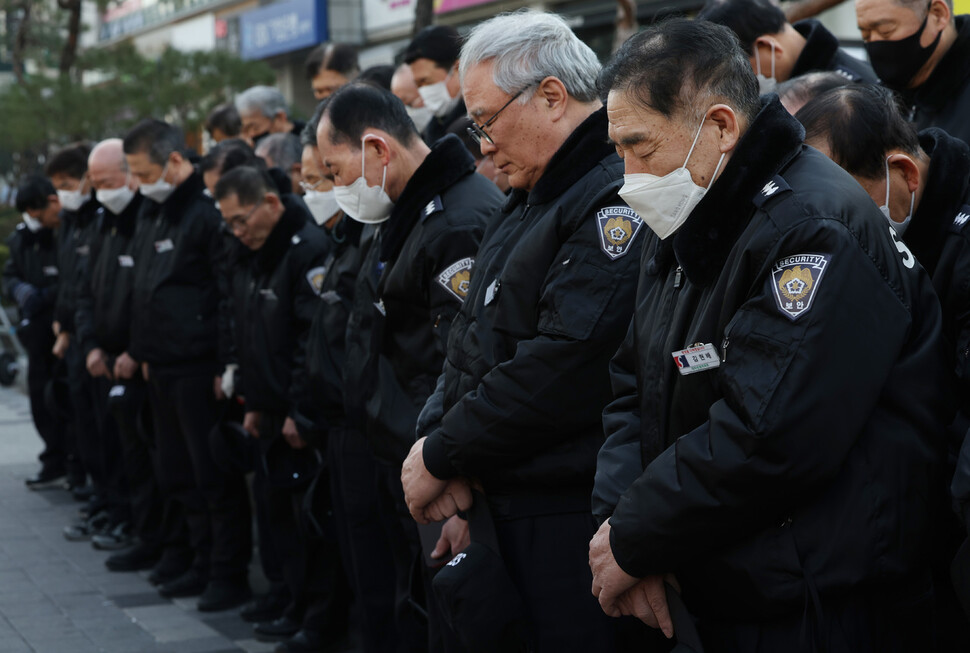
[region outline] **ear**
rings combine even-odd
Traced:
[[[290,172],[292,174],[301,174],[302,170],[302,164],[298,162],[299,163],[296,163],[292,164]]]
[[[900,153],[889,155],[888,160],[891,171],[895,169],[901,172],[907,184],[909,192],[914,192],[919,188],[920,180],[920,173],[919,168],[908,154]]]
[[[274,211],[283,206],[281,199],[277,193],[272,191],[266,193],[265,197],[265,201]]]
[[[749,58],[754,72],[758,73],[757,63],[760,57],[760,73],[766,77],[772,74],[772,52],[774,51],[775,66],[777,69],[777,63],[784,51],[777,39],[768,35],[762,35],[755,40],[752,50],[752,54]]]
[[[718,142],[719,150],[722,154],[732,151],[736,146],[741,136],[741,129],[737,116],[732,108],[723,104],[718,104],[713,106],[707,111],[706,118],[714,122],[718,129]]]
[[[562,81],[555,77],[551,76],[544,78],[540,83],[536,93],[542,104],[541,106],[552,112],[552,119],[555,121],[562,117],[565,113],[568,103],[569,96]]]
[[[932,23],[939,31],[951,22],[952,12],[947,2],[943,0],[933,0],[930,5],[929,10],[929,18],[928,23]]]
[[[381,133],[365,134],[370,137],[365,140],[362,145],[364,152],[365,158],[369,160],[375,157],[380,159],[382,166],[387,166],[391,158],[391,150],[388,144],[385,136]]]

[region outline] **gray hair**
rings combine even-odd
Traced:
[[[278,89],[268,86],[256,86],[248,89],[236,96],[234,103],[237,110],[241,115],[257,110],[267,118],[273,118],[281,111],[288,117],[288,110],[285,98]]]
[[[559,15],[524,9],[516,12],[501,14],[477,26],[470,34],[461,50],[459,70],[462,84],[468,71],[475,65],[491,61],[493,65],[493,80],[496,86],[506,93],[513,94],[537,84],[547,77],[555,77],[563,83],[569,95],[582,102],[590,102],[597,99],[596,80],[601,67],[595,53],[576,36]],[[519,100],[524,103],[529,99],[524,97]]]
[[[302,156],[302,149],[299,138],[291,133],[277,133],[266,136],[259,144],[256,150],[256,155],[261,158],[268,159],[273,165],[285,171],[289,171],[294,164],[300,163]]]

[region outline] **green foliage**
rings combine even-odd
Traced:
[[[169,49],[155,60],[140,55],[129,42],[112,48],[91,50],[80,56],[76,77],[85,81],[79,84],[66,77],[33,76],[22,85],[15,84],[0,93],[0,115],[4,116],[4,128],[0,130],[0,152],[23,153],[9,176],[16,177],[35,165],[36,156],[70,142],[80,140],[94,141],[123,134],[128,127],[145,117],[156,117],[178,124],[188,132],[197,129],[213,107],[230,99],[238,92],[252,85],[273,83],[274,76],[270,67],[262,62],[246,62],[224,51],[185,52]]]

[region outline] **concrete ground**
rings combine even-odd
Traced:
[[[29,491],[23,481],[38,470],[37,456],[41,442],[31,422],[27,398],[17,388],[0,388],[0,653],[128,653],[157,652],[176,653],[271,652],[274,645],[255,642],[250,627],[233,611],[206,616],[194,610],[194,599],[169,601],[160,597],[146,579],[147,573],[112,573],[103,566],[107,554],[93,549],[89,543],[68,542],[62,535],[62,528],[76,519],[79,506],[65,490]]]

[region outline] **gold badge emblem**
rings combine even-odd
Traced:
[[[625,206],[614,206],[601,209],[596,215],[602,250],[613,260],[620,258],[628,252],[633,244],[636,237],[643,225],[643,221],[635,211]]]
[[[470,257],[466,257],[457,261],[450,265],[437,275],[436,280],[445,290],[463,303],[470,289],[470,275],[474,262],[474,258]]]
[[[793,321],[809,310],[817,293],[822,277],[831,257],[823,254],[802,254],[784,258],[777,261],[771,271],[774,294],[779,310]]]

